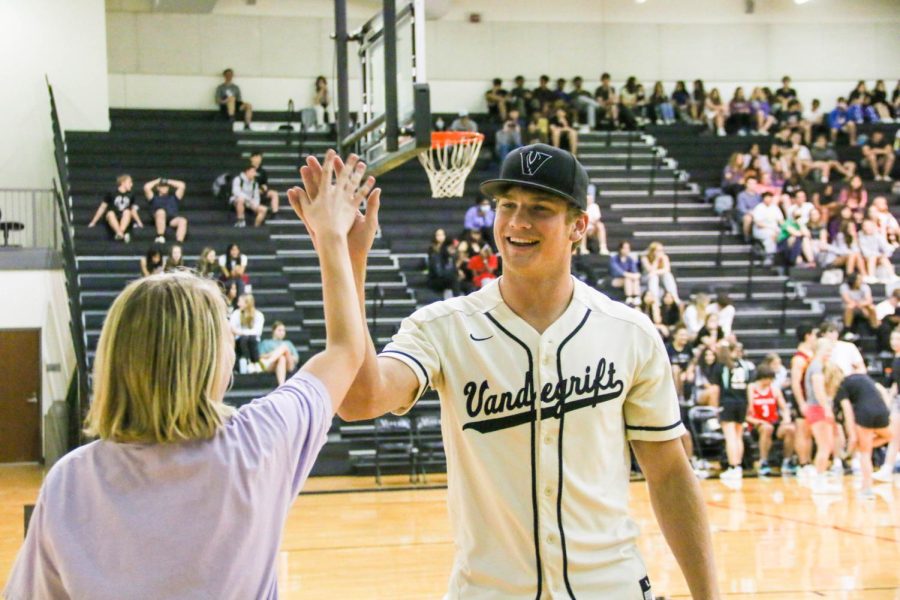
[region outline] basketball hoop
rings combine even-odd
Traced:
[[[475,132],[431,132],[431,149],[418,154],[419,159],[427,173],[434,198],[463,197],[465,182],[477,159],[485,136]]]

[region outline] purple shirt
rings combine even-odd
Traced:
[[[486,211],[481,210],[481,204],[470,207],[467,211],[464,218],[464,228],[467,230],[480,230],[486,228],[490,228],[493,226],[495,214],[490,208]]]
[[[50,470],[41,488],[24,545],[20,551],[3,595],[10,600],[41,598],[141,599],[170,598],[190,599],[277,598],[276,559],[287,514],[325,441],[332,415],[331,399],[319,380],[302,371],[272,393],[241,408],[210,440],[168,444],[137,444],[96,441],[67,454]]]

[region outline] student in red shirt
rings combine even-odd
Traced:
[[[757,370],[757,380],[750,384],[747,391],[748,400],[747,421],[758,432],[760,464],[758,472],[761,476],[772,474],[768,462],[773,436],[784,441],[784,460],[782,464],[782,471],[789,467],[789,458],[793,452],[794,425],[791,421],[790,411],[780,389],[773,385],[774,371],[766,364],[760,364]]]

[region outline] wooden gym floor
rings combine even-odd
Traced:
[[[826,599],[900,600],[900,475],[893,485],[877,485],[878,498],[872,502],[857,499],[852,478],[845,477],[843,495],[815,497],[795,479],[744,479],[740,489],[731,489],[717,479],[702,482],[712,528],[722,590],[729,599],[763,598],[767,600]],[[312,478],[288,515],[279,562],[280,596],[290,599],[406,599],[441,598],[453,557],[442,478],[434,475],[429,481],[431,488],[410,490],[404,477],[389,478],[382,491],[375,491],[372,478]],[[35,501],[42,476],[39,466],[0,466],[0,590],[5,582],[23,536],[23,505]],[[644,483],[632,483],[632,506],[643,533],[639,544],[648,565],[655,594],[671,598],[688,598],[686,585],[654,521]]]

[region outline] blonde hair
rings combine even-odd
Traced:
[[[255,309],[255,300],[252,294],[244,294],[243,297],[246,305],[240,309],[240,321],[242,326],[246,328],[251,328],[254,323],[256,310]]]
[[[652,263],[656,260],[657,254],[662,248],[662,244],[657,241],[652,241],[648,246],[646,253],[647,260]]]
[[[86,422],[86,433],[109,441],[168,443],[211,438],[234,411],[222,402],[225,391],[223,381],[233,365],[225,364],[231,342],[227,333],[226,304],[217,284],[186,271],[153,275],[130,283],[113,303],[108,313],[100,336],[94,368],[94,396]]]
[[[833,398],[845,376],[842,370],[836,365],[830,363],[825,365],[823,370],[825,391],[829,398]]]

